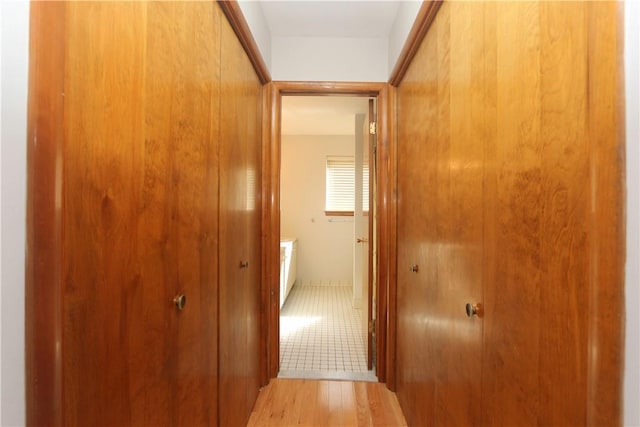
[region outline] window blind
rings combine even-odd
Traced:
[[[328,156],[326,164],[326,191],[325,210],[333,212],[354,212],[355,188],[355,165],[353,156]],[[363,165],[363,210],[368,212],[369,192],[369,174],[368,165],[365,161]]]

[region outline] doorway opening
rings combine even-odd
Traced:
[[[375,203],[375,240],[370,240],[369,245],[374,245],[376,268],[371,274],[377,284],[374,292],[376,304],[369,313],[375,313],[370,329],[375,335],[375,341],[371,340],[367,343],[369,354],[375,353],[375,373],[379,382],[385,382],[392,391],[395,384],[396,270],[395,235],[396,231],[395,184],[395,148],[391,123],[392,106],[394,101],[394,92],[392,87],[386,83],[314,82],[272,82],[265,86],[263,101],[264,122],[263,126],[262,187],[262,207],[263,211],[262,232],[263,243],[261,304],[262,308],[261,337],[261,382],[266,385],[270,378],[276,378],[280,372],[280,267],[281,263],[280,198],[280,181],[282,105],[283,98],[290,95],[301,96],[311,95],[334,96],[361,96],[375,99],[376,134]]]
[[[279,377],[378,381],[374,370],[376,283],[376,232],[376,162],[375,153],[376,139],[375,124],[376,98],[367,96],[283,96],[280,135],[280,203],[279,336]]]

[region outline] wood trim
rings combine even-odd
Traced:
[[[280,240],[280,148],[279,140],[280,128],[281,100],[273,83],[269,83],[264,87],[263,159],[263,215],[263,258],[265,262],[262,279],[263,287],[263,295],[262,306],[266,308],[267,314],[267,321],[262,324],[262,334],[265,350],[262,354],[266,359],[263,383],[268,383],[269,379],[277,376],[279,369],[279,310],[280,290],[279,286]]]
[[[270,217],[268,213],[272,210],[272,198],[270,194],[271,185],[270,166],[271,158],[270,147],[266,144],[270,140],[271,124],[271,83],[263,85],[262,96],[262,173],[261,184],[262,198],[261,225],[262,231],[271,227],[268,223]],[[260,382],[262,386],[268,384],[270,376],[268,368],[270,364],[269,345],[269,328],[268,328],[270,312],[269,307],[270,301],[270,284],[273,279],[272,263],[268,257],[269,251],[261,250],[261,280],[260,291],[261,319],[260,334],[267,339],[261,339],[259,344],[260,352],[259,368],[260,372]],[[271,244],[270,237],[267,233],[261,232],[261,247],[266,248]]]
[[[589,224],[590,243],[589,300],[589,347],[587,390],[587,426],[622,425],[623,410],[624,338],[625,235],[625,160],[623,34],[623,4],[604,2],[589,3],[589,83],[588,94],[589,127],[591,196]],[[613,43],[618,49],[611,49]]]
[[[30,40],[27,148],[27,238],[25,292],[26,400],[26,425],[63,425],[62,393],[63,381],[61,346],[63,326],[62,321],[62,231],[63,140],[65,31],[66,2],[32,2],[30,14]]]
[[[396,101],[396,88],[391,85],[388,92],[386,126],[389,135],[388,156],[387,183],[388,187],[386,192],[388,196],[386,209],[387,237],[387,257],[388,261],[387,270],[388,279],[387,312],[387,340],[386,345],[387,349],[386,356],[387,376],[386,380],[387,386],[395,392],[397,386],[396,365],[397,312],[397,192],[397,147],[395,109]]]
[[[422,41],[426,35],[441,5],[443,0],[424,0],[397,61],[389,79],[389,84],[393,86],[398,86],[402,80]]]
[[[389,170],[389,141],[387,113],[388,91],[386,87],[380,94],[378,101],[378,122],[379,136],[376,155],[378,168],[377,187],[377,221],[376,225],[377,241],[377,257],[378,265],[376,278],[378,298],[376,308],[376,374],[380,382],[387,382],[387,376],[389,369],[387,364],[388,318],[388,297],[389,277],[388,271],[389,259],[388,244],[389,234],[388,213],[390,199],[388,174]]]
[[[270,288],[268,304],[269,308],[269,323],[263,335],[269,348],[267,352],[268,362],[267,370],[269,378],[275,378],[279,370],[279,361],[277,356],[279,349],[279,335],[277,331],[279,319],[279,270],[280,200],[279,187],[281,138],[280,140],[281,102],[283,95],[317,95],[321,96],[342,95],[369,96],[378,98],[377,113],[379,127],[377,161],[379,166],[377,180],[378,184],[377,203],[378,220],[377,225],[378,264],[377,275],[378,291],[377,318],[376,322],[377,340],[376,344],[377,358],[376,372],[380,382],[386,382],[388,371],[393,372],[390,378],[395,378],[395,365],[389,365],[389,361],[394,362],[396,357],[387,357],[388,328],[387,299],[388,289],[395,286],[395,279],[389,280],[389,266],[396,262],[390,259],[389,247],[395,247],[395,242],[390,245],[388,239],[395,234],[395,223],[389,223],[388,206],[395,206],[395,195],[389,192],[395,188],[395,184],[389,185],[389,170],[393,171],[395,164],[389,162],[388,151],[393,139],[389,131],[390,122],[388,113],[394,109],[389,104],[389,85],[385,83],[311,82],[274,82],[266,86],[271,92],[271,114],[265,114],[269,130],[265,130],[264,136],[270,140],[264,142],[265,152],[269,152],[273,160],[267,165],[269,169],[264,171],[265,176],[271,177],[264,189],[264,199],[270,202],[265,205],[269,211],[264,213],[265,258],[274,264],[263,271],[274,271],[273,276],[263,276],[264,281],[269,283]],[[395,288],[390,294],[395,295]],[[394,233],[389,233],[390,228]]]
[[[274,81],[279,95],[316,95],[321,96],[344,95],[367,96],[377,96],[383,89],[387,87],[387,83],[347,82],[300,82]]]
[[[268,69],[260,51],[247,23],[240,7],[236,0],[217,0],[220,7],[227,18],[232,28],[248,56],[261,83],[265,84],[271,81],[271,77]]]

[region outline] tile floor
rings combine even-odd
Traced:
[[[301,286],[295,285],[281,310],[280,325],[280,378],[290,378],[338,379],[368,381],[376,381],[375,374],[367,369],[364,343],[361,336],[360,310],[351,308],[351,287],[343,286]]]

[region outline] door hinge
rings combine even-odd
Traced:
[[[374,334],[375,332],[375,322],[372,320],[370,320],[368,324],[368,331],[370,334]]]
[[[376,122],[374,121],[369,123],[369,133],[372,135],[376,135],[377,131],[377,129]]]

